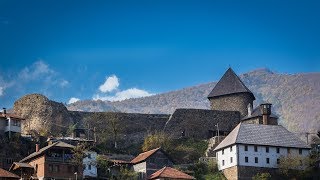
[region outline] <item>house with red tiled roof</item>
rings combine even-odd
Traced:
[[[163,168],[152,174],[148,179],[149,180],[192,180],[196,179],[194,177],[180,171],[176,169],[169,167],[163,167]]]
[[[161,148],[157,148],[140,154],[131,161],[133,168],[134,171],[139,173],[139,179],[146,179],[152,174],[166,166],[171,167],[169,166],[173,166],[173,161]]]
[[[1,168],[0,169],[0,179],[3,180],[1,179],[6,180],[11,180],[20,179],[20,177],[15,174],[12,173]]]

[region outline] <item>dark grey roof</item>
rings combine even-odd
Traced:
[[[252,118],[261,116],[262,118],[262,114],[260,110],[260,107],[256,107],[252,112],[252,114],[250,116],[248,115],[242,118],[241,120],[251,119]],[[278,118],[275,114],[271,113],[270,117],[275,118],[277,118],[278,120]]]
[[[40,155],[49,149],[53,147],[71,148],[74,148],[75,146],[62,142],[56,142],[54,143],[43,148],[42,148],[37,152],[32,153],[28,156],[19,161],[20,163],[25,162],[28,160],[33,158],[39,155]]]
[[[222,77],[219,81],[215,86],[208,96],[208,98],[211,98],[225,95],[239,93],[250,93],[255,100],[255,98],[253,94],[245,85],[241,80],[235,73],[231,68],[229,68]]]
[[[225,139],[214,149],[215,151],[228,146],[235,144],[242,144],[261,145],[281,147],[285,147],[306,148],[310,148],[308,145],[292,133],[290,132],[282,126],[278,125],[273,125],[253,124],[239,123]]]

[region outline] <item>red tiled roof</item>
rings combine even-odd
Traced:
[[[160,149],[161,148],[155,148],[157,149],[153,149],[146,152],[140,154],[132,160],[131,159],[131,163],[135,164],[141,162],[145,160]]]
[[[20,117],[17,115],[12,113],[8,113],[4,114],[5,113],[0,113],[0,117],[4,117],[2,118],[8,117],[21,120],[25,120],[25,119]]]
[[[1,168],[0,169],[0,177],[3,178],[13,178],[20,179],[20,177],[12,173]]]
[[[151,175],[148,179],[150,180],[158,178],[167,178],[178,179],[191,180],[195,179],[195,178],[187,174],[173,168],[169,167],[164,167]]]

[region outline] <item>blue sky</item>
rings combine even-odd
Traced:
[[[48,0],[28,1],[0,0],[0,101],[3,106],[12,107],[14,101],[23,95],[29,93],[41,93],[56,101],[66,103],[73,97],[79,99],[99,99],[120,100],[124,98],[150,95],[217,80],[230,65],[239,74],[265,67],[277,72],[284,73],[320,72],[320,1],[255,1],[224,0],[220,1],[210,0],[206,1],[170,0],[122,1]]]

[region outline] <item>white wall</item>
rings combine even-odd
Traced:
[[[93,151],[87,151],[85,152],[86,156],[83,160],[84,168],[83,172],[83,176],[97,177],[97,161],[96,163],[97,157],[97,153]],[[91,165],[91,169],[89,169],[89,165]],[[90,157],[87,156],[90,154]]]
[[[231,167],[237,165],[237,150],[236,145],[230,146],[232,147],[232,151],[231,152],[230,147],[225,148],[224,151],[224,153],[222,153],[222,150],[218,151],[216,154],[218,166],[219,170],[220,170]],[[231,161],[231,156],[232,158],[232,164]],[[224,164],[223,166],[223,162],[224,160]]]
[[[279,147],[281,152],[277,153],[277,148],[275,147],[270,147],[269,145],[269,151],[267,154],[266,150],[266,146],[257,146],[257,152],[254,151],[254,146],[252,145],[248,145],[248,151],[245,151],[245,145],[240,144],[242,145],[238,145],[239,147],[239,165],[244,166],[264,167],[273,168],[278,168],[277,159],[279,159],[281,155],[282,156],[288,156],[287,148]],[[290,154],[298,156],[299,154],[299,149],[295,148],[290,148]],[[302,155],[300,156],[307,156],[309,152],[306,148],[302,150]],[[259,158],[258,159],[258,163],[255,163],[255,157]],[[248,162],[245,162],[245,157],[248,157]],[[267,162],[266,158],[269,158],[269,165]]]
[[[247,166],[261,167],[276,168],[278,167],[277,160],[278,159],[282,156],[288,156],[287,148],[279,147],[281,152],[277,153],[277,148],[275,147],[270,147],[269,145],[269,151],[267,154],[266,150],[266,146],[257,146],[257,152],[254,151],[254,146],[252,145],[248,145],[248,151],[245,151],[245,145],[239,144],[238,145],[234,145],[232,146],[232,150],[230,153],[230,147],[225,148],[224,150],[224,154],[222,154],[222,150],[217,151],[216,154],[219,171],[236,165]],[[299,156],[299,149],[297,148],[290,148],[290,154],[293,155]],[[307,149],[302,149],[302,153],[301,156],[305,157],[309,155],[309,150]],[[258,163],[255,163],[255,157],[259,158],[258,159]],[[231,157],[233,158],[233,162],[231,164],[230,160],[230,156]],[[245,162],[245,157],[248,157],[248,162]],[[237,156],[238,158],[239,156],[239,164],[237,164],[238,162]],[[267,163],[267,158],[269,158],[269,163]],[[224,165],[221,164],[224,159]]]
[[[146,173],[146,162],[145,161],[134,165],[133,164],[133,168],[135,172],[141,172]]]

